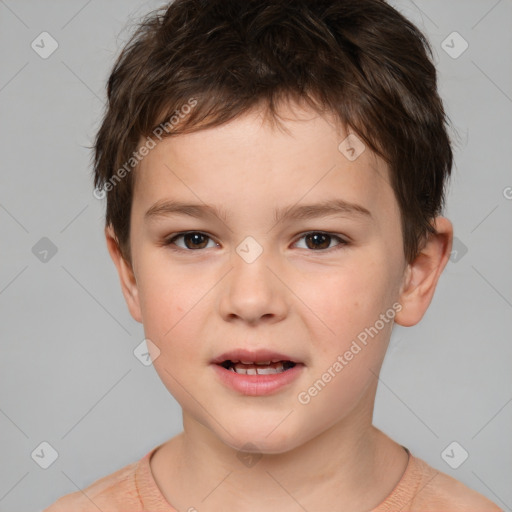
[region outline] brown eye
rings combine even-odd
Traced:
[[[200,232],[189,232],[179,234],[167,240],[165,244],[170,246],[175,245],[180,249],[187,250],[193,250],[202,249],[206,248],[209,240],[210,240],[215,244],[210,237]],[[175,243],[178,239],[183,239],[184,243],[184,247]]]
[[[312,233],[305,236],[307,248],[316,249],[327,249],[330,244],[330,236],[326,234],[320,233]]]
[[[330,245],[333,240],[337,240],[338,244],[331,249],[336,249],[341,248],[347,244],[347,242],[338,236],[327,233],[321,232],[311,232],[304,235],[300,238],[305,240],[305,248],[318,252],[322,251],[326,251],[331,248]]]
[[[190,233],[183,236],[186,246],[190,249],[204,248],[207,244],[207,242],[205,243],[206,236],[200,233]]]

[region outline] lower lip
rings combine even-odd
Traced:
[[[224,384],[238,392],[244,395],[253,396],[260,396],[269,395],[278,391],[288,385],[299,376],[302,371],[304,365],[298,363],[293,367],[280,373],[263,375],[255,375],[239,374],[223,367],[217,364],[213,364],[214,369],[217,373]]]

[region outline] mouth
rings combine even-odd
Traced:
[[[240,349],[224,353],[211,362],[217,376],[229,388],[244,395],[259,396],[274,394],[289,387],[305,370],[305,364],[298,359],[291,356],[261,349],[254,351]]]
[[[228,370],[238,374],[249,375],[269,375],[282,373],[294,367],[297,363],[290,360],[283,360],[253,361],[241,361],[226,359],[219,365]]]

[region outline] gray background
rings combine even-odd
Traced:
[[[78,0],[29,1],[0,0],[0,142],[1,146],[0,201],[0,341],[0,512],[41,510],[62,495],[73,492],[137,459],[181,430],[181,412],[151,366],[144,366],[132,353],[144,338],[142,326],[129,316],[103,237],[104,202],[93,198],[89,149],[102,112],[105,82],[116,55],[131,32],[128,25],[162,2]],[[411,328],[396,327],[380,378],[374,418],[375,425],[435,467],[484,494],[506,510],[512,510],[512,375],[511,369],[512,349],[512,234],[512,122],[512,0],[400,1],[392,3],[426,33],[433,45],[440,78],[440,91],[458,134],[454,172],[445,213],[454,223],[457,250],[441,279],[431,307],[419,325]],[[41,58],[30,45],[46,30],[60,45],[48,59]],[[450,468],[441,455],[454,440],[470,454],[457,469]],[[44,440],[58,452],[58,458],[46,470],[39,467],[50,451],[37,449]],[[449,45],[452,53],[462,50],[461,39],[446,38],[455,30],[470,44],[467,50],[455,59],[442,49]],[[461,448],[456,447],[450,459],[461,458]],[[49,243],[47,237],[58,251],[45,253]]]

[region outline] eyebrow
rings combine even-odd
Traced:
[[[315,218],[338,215],[343,216],[351,216],[372,219],[372,215],[370,211],[361,205],[349,202],[342,199],[336,198],[313,204],[299,205],[295,204],[288,207],[275,209],[274,212],[274,218],[275,222],[280,222],[286,220],[305,220]],[[145,220],[148,221],[155,218],[176,215],[182,215],[200,219],[215,216],[227,223],[228,214],[225,208],[204,204],[191,204],[173,200],[161,200],[152,205],[146,212],[144,216]]]

